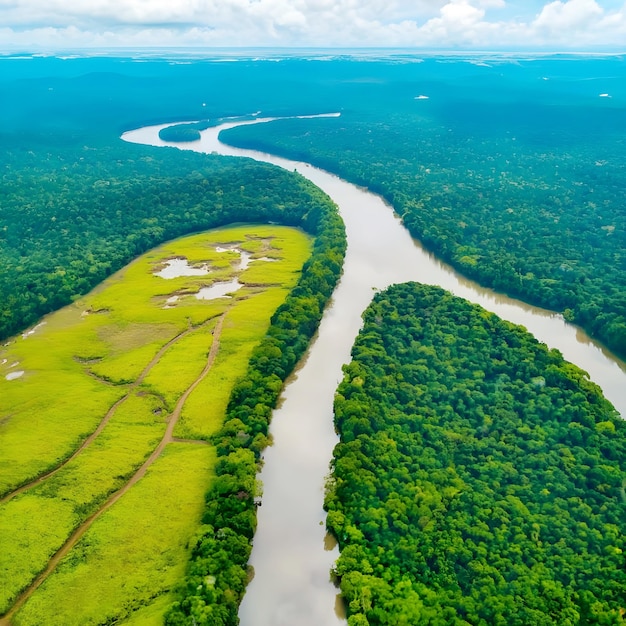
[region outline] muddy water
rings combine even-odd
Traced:
[[[425,251],[411,237],[381,198],[312,166],[252,151],[228,147],[218,141],[219,131],[239,124],[232,123],[203,131],[201,141],[177,146],[181,148],[237,156],[247,156],[298,171],[330,195],[339,207],[347,229],[348,248],[343,275],[305,362],[284,389],[282,405],[274,414],[271,429],[276,444],[265,452],[265,464],[260,477],[264,484],[263,505],[259,508],[258,523],[251,560],[255,573],[240,610],[241,625],[246,626],[328,626],[346,623],[336,612],[336,590],[329,581],[328,572],[338,553],[325,542],[322,504],[324,479],[336,440],[332,419],[332,404],[335,388],[341,377],[341,366],[349,360],[351,346],[361,325],[361,315],[377,289],[409,280],[438,285],[485,308],[514,323],[522,324],[540,340],[562,352],[566,358],[586,370],[622,415],[626,417],[626,365],[587,337],[583,331],[565,322],[560,316],[503,296],[465,279]],[[167,145],[157,137],[162,125],[128,132],[122,137],[128,141],[153,145]]]

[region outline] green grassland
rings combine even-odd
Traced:
[[[209,324],[199,328],[192,333],[182,338],[170,347],[143,380],[142,387],[148,389],[162,399],[167,410],[171,412],[181,394],[181,390],[189,387],[200,374],[206,361],[208,352],[212,344],[214,324]]]
[[[169,445],[162,456],[150,469],[147,475],[104,515],[96,521],[83,539],[41,587],[14,620],[15,625],[83,626],[87,624],[121,623],[137,609],[162,598],[184,573],[186,561],[186,544],[199,522],[205,493],[210,483],[215,454],[212,447],[175,443]],[[144,623],[159,624],[167,607],[163,606]]]
[[[163,438],[167,422],[181,396],[198,379],[206,364],[218,318],[224,316],[215,365],[187,399],[174,435],[186,439],[206,439],[220,427],[233,385],[245,372],[251,351],[265,334],[272,315],[294,285],[310,250],[310,239],[300,231],[277,226],[238,226],[175,240],[139,258],[87,296],[49,317],[33,334],[13,339],[0,351],[0,493],[6,494],[0,506],[0,609],[4,613],[74,531],[127,482]],[[17,623],[50,623],[45,609],[30,608],[53,603],[58,616],[60,604],[77,611],[77,599],[87,613],[75,623],[97,623],[112,616],[117,620],[165,592],[185,566],[184,546],[175,549],[176,555],[160,565],[144,551],[131,549],[146,556],[128,566],[140,581],[131,585],[128,572],[102,563],[132,529],[142,528],[139,543],[162,542],[152,553],[162,559],[171,544],[158,523],[143,526],[137,521],[143,514],[165,519],[165,512],[154,513],[155,504],[182,519],[172,522],[173,535],[198,523],[203,500],[200,494],[192,509],[182,503],[181,487],[203,494],[208,488],[207,454],[214,458],[213,447],[198,446],[194,462],[186,462],[186,454],[178,453],[171,474],[178,476],[165,497],[155,495],[130,505],[125,503],[148,477],[143,479],[97,521],[60,566],[64,576],[96,580],[104,570],[112,590],[124,584],[136,587],[138,595],[110,591],[110,597],[94,601],[83,582],[69,583],[74,601],[55,600],[57,573],[38,589],[15,618]],[[167,259],[185,257],[190,265],[207,265],[210,274],[166,279],[155,275]],[[202,301],[193,296],[200,288],[237,276],[242,286],[230,296]],[[240,254],[224,247],[246,250],[253,260],[246,269],[238,270]],[[77,450],[98,425],[104,426],[83,449]],[[115,524],[119,537],[112,532],[108,518],[121,509]],[[56,472],[30,487],[27,483],[57,468]],[[18,370],[25,374],[11,381],[5,375]],[[90,611],[99,605],[102,611],[94,622]],[[24,492],[12,493],[19,485],[28,485]],[[173,295],[179,296],[175,303],[165,302]],[[67,616],[57,623],[73,624]],[[169,444],[165,449],[192,444]]]
[[[88,516],[93,513],[109,494],[119,489],[151,452],[161,439],[165,426],[163,416],[154,415],[155,397],[133,395],[121,406],[111,421],[94,442],[54,475],[7,502],[0,509],[1,546],[0,557],[0,572],[7,572],[7,578],[1,587],[0,598],[2,609],[8,608],[7,603],[41,571],[51,556],[61,548],[73,530]],[[38,521],[45,521],[45,530],[41,532]]]

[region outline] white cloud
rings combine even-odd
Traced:
[[[603,15],[603,9],[593,0],[569,0],[565,3],[560,0],[556,0],[545,6],[534,22],[534,26],[538,28],[544,28],[551,31],[574,30],[584,29]]]
[[[148,45],[229,46],[281,45],[286,46],[347,46],[490,47],[533,46],[574,47],[600,45],[623,46],[626,41],[626,7],[608,9],[616,0],[554,0],[538,6],[538,0],[529,0],[525,14],[519,15],[521,3],[515,0],[89,0],[0,0],[0,40],[5,46],[135,46]]]
[[[480,7],[489,8],[503,8],[507,5],[504,0],[477,0],[476,5],[477,3]]]
[[[440,15],[429,20],[419,29],[414,45],[439,46],[444,45],[450,41],[455,41],[458,45],[469,44],[476,36],[475,30],[482,23],[486,10],[474,6],[467,0],[453,0],[441,8]]]
[[[612,11],[607,11],[595,0],[557,0],[545,5],[531,25],[531,29],[535,38],[544,41],[551,41],[556,44],[580,46],[605,45],[617,45],[623,47],[626,42],[626,4],[620,9]]]
[[[472,25],[482,20],[485,14],[484,9],[475,7],[467,0],[454,0],[441,9],[441,19],[454,29],[462,28],[465,26]]]

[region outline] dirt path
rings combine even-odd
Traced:
[[[39,484],[52,476],[62,469],[69,463],[94,441],[106,426],[118,408],[143,381],[150,371],[160,360],[165,352],[174,344],[189,334],[208,324],[216,318],[212,318],[196,326],[192,326],[174,337],[163,346],[161,348],[144,369],[136,380],[128,385],[126,394],[116,401],[109,409],[94,432],[90,434],[76,450],[65,460],[56,467],[48,472],[4,495],[0,500],[0,505],[4,504],[16,496]]]
[[[111,495],[107,501],[93,514],[80,525],[50,560],[45,570],[39,574],[31,584],[18,597],[11,608],[0,620],[0,626],[10,626],[12,617],[56,568],[59,563],[70,551],[89,529],[96,520],[122,497],[125,493],[143,477],[148,469],[158,458],[167,444],[174,442],[173,432],[182,412],[185,403],[189,396],[209,373],[219,350],[219,341],[226,312],[220,316],[213,332],[213,341],[207,358],[207,362],[202,372],[179,399],[173,412],[170,417],[166,430],[160,442],[149,457],[123,487]],[[138,384],[139,379],[133,384]],[[182,334],[175,338],[180,338]],[[150,367],[155,363],[151,363]]]

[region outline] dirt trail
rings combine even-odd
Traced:
[[[143,381],[150,371],[160,360],[165,352],[174,344],[190,333],[206,325],[216,318],[212,318],[199,325],[193,326],[175,336],[162,347],[144,369],[136,380],[128,385],[126,394],[116,401],[109,409],[94,432],[90,434],[76,450],[69,457],[56,467],[48,472],[4,495],[0,500],[0,506],[21,493],[39,484],[59,471],[70,462],[94,441],[97,436],[101,433],[115,413],[117,409]]]
[[[213,341],[207,358],[207,362],[202,372],[184,393],[178,401],[174,410],[170,417],[166,430],[160,442],[149,457],[123,487],[111,495],[101,508],[84,521],[74,532],[50,560],[47,566],[21,594],[6,614],[0,618],[0,626],[10,626],[12,617],[56,568],[59,563],[84,535],[95,521],[124,495],[134,485],[143,477],[148,469],[158,458],[167,444],[174,442],[173,431],[179,419],[185,403],[189,396],[208,374],[214,362],[219,350],[219,341],[226,312],[220,316],[213,333]]]

